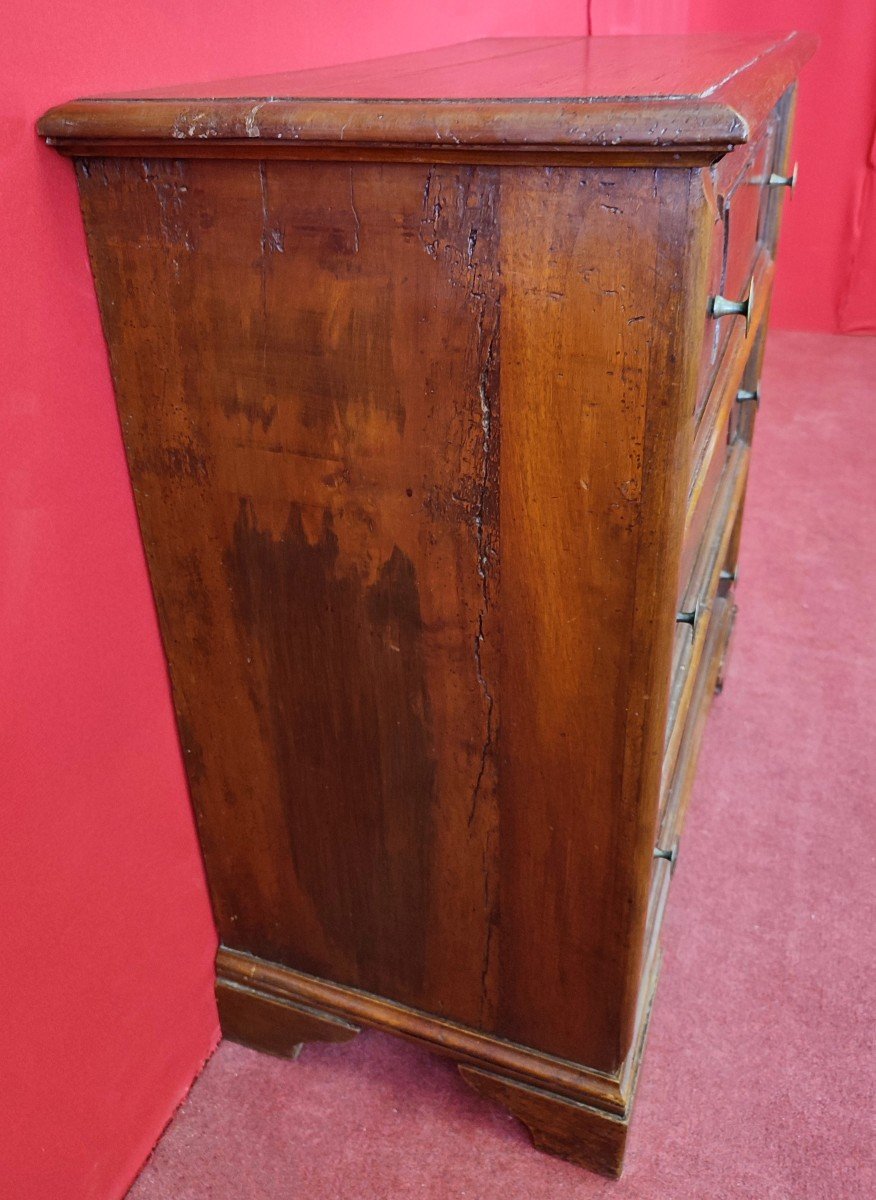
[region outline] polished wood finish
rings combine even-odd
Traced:
[[[449,1055],[459,1062],[481,1065],[507,1076],[556,1093],[585,1100],[608,1111],[624,1114],[629,1081],[623,1073],[608,1074],[497,1038],[492,1035],[393,1001],[328,981],[221,946],[216,960],[221,983],[284,1000],[298,1007],[336,1018],[354,1026],[366,1026],[387,1030],[403,1038]],[[637,1013],[636,1037],[642,1036],[645,1011]],[[648,960],[648,970],[655,956],[652,952]]]
[[[501,147],[505,150],[596,146],[605,152],[630,147],[696,151],[715,158],[759,129],[813,51],[815,41],[797,33],[774,38],[704,34],[679,39],[667,36],[574,38],[486,39],[367,63],[80,100],[54,109],[42,118],[38,130],[66,153],[79,153],[84,145],[107,140],[115,154],[128,142],[172,145],[175,158],[203,151],[222,157],[228,153],[227,143],[258,143],[258,153],[282,154],[289,143],[323,144],[351,153],[356,146]]]
[[[751,428],[734,395],[759,366],[779,216],[763,174],[787,155],[788,88],[810,48],[804,38],[489,41],[328,72],[72,104],[46,115],[40,131],[74,159],[129,462],[220,938],[218,995],[224,1032],[274,1054],[293,1054],[303,1040],[344,1041],[369,1024],[451,1055],[477,1090],[501,1100],[529,1126],[537,1145],[613,1175],[619,1172],[659,958],[659,934],[671,873],[666,854],[675,853],[706,710],[727,649]],[[725,285],[741,294],[755,281],[749,338],[738,319],[710,317],[710,299]]]
[[[261,992],[221,979],[217,983],[216,994],[221,1025],[224,1036],[244,1042],[260,1051],[282,1057],[296,1058],[303,1044],[314,1041],[343,1042],[352,1039],[358,1031],[356,1026]]]
[[[629,1120],[626,1116],[611,1116],[602,1111],[551,1093],[547,1093],[471,1067],[460,1066],[460,1074],[473,1088],[486,1097],[502,1104],[526,1125],[535,1147],[614,1178],[620,1176]]]

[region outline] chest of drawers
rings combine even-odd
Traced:
[[[391,1031],[454,1057],[467,1081],[523,1119],[538,1146],[610,1174],[619,1174],[659,960],[659,934],[702,729],[732,629],[739,534],[781,204],[789,182],[788,141],[796,76],[812,45],[794,34],[782,39],[703,37],[485,41],[331,70],[71,103],[44,116],[39,131],[74,162],[119,409],[220,940],[217,992],[225,1035],[282,1055],[311,1040],[347,1041],[364,1025]]]

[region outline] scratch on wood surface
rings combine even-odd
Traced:
[[[482,784],[493,742],[493,726],[494,698],[484,673],[481,650],[484,639],[484,624],[489,604],[489,575],[491,546],[485,526],[485,515],[488,489],[490,485],[493,423],[490,389],[490,382],[493,372],[496,329],[494,328],[489,340],[478,386],[481,415],[482,440],[481,445],[481,473],[474,519],[476,531],[476,569],[481,582],[482,605],[474,638],[474,654],[477,678],[485,703],[485,734],[482,747],[480,764],[473,791],[469,825],[474,821]],[[482,335],[483,314],[478,326]]]
[[[432,196],[433,184],[433,168],[428,169],[423,192],[423,216],[421,220],[421,239],[427,253],[434,258],[438,257],[439,241],[437,229],[442,210],[442,204],[438,195]]]
[[[352,212],[354,219],[354,250],[358,255],[360,248],[360,236],[361,224],[359,214],[356,207],[354,192],[354,178],[353,167],[351,163],[350,170],[350,203]]]
[[[244,123],[246,136],[251,137],[257,137],[261,134],[257,121],[258,114],[268,101],[264,100],[254,105],[246,116]]]

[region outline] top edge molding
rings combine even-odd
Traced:
[[[50,110],[39,120],[36,132],[63,153],[76,154],[79,142],[93,155],[105,141],[107,154],[125,153],[124,146],[143,143],[159,154],[185,153],[184,146],[258,143],[266,155],[289,146],[480,148],[510,149],[615,150],[630,147],[669,152],[691,150],[720,153],[747,141],[814,51],[815,38],[790,33],[776,38],[741,38],[724,35],[543,39],[491,39],[346,66],[73,101]]]

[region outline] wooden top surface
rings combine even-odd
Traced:
[[[814,38],[793,33],[774,36],[703,35],[488,39],[342,66],[83,99],[51,110],[39,122],[38,131],[61,148],[74,140],[197,141],[216,139],[239,141],[451,145],[695,147],[745,142],[815,49]]]

